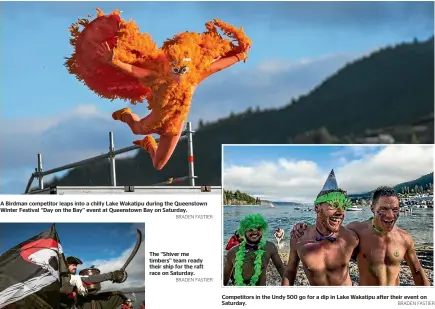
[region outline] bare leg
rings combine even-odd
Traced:
[[[154,169],[161,170],[166,165],[173,153],[180,138],[184,124],[183,122],[180,127],[178,135],[164,134],[160,136],[160,140],[157,145],[154,140],[151,136],[146,136],[144,140],[135,141],[134,144],[139,145],[145,148],[149,153],[153,163]]]
[[[113,119],[121,121],[128,124],[134,134],[139,135],[145,135],[153,133],[149,128],[153,126],[152,125],[156,119],[155,115],[152,112],[148,115],[142,119],[136,114],[132,113],[129,108],[123,108],[123,109],[116,111],[112,114]]]
[[[153,149],[149,152],[154,165],[155,169],[160,170],[166,165],[173,153],[180,138],[181,132],[176,136],[162,135],[159,142],[157,147],[153,147]]]

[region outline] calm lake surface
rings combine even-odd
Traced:
[[[280,205],[270,209],[268,206],[224,206],[224,246],[233,233],[238,229],[240,220],[248,214],[259,213],[269,222],[269,231],[267,236],[270,241],[275,241],[273,234],[276,228],[280,227],[285,230],[285,234],[284,247],[289,247],[289,233],[294,224],[302,221],[312,224],[315,222],[315,213],[313,210],[307,211],[309,209],[313,209],[313,207],[302,206],[293,206]],[[413,237],[416,245],[433,245],[433,226],[434,220],[433,213],[433,209],[430,208],[426,209],[414,209],[412,214],[401,213],[397,223],[397,226],[408,231]],[[363,211],[347,211],[344,222],[344,224],[354,221],[362,221],[372,217],[372,213],[369,207],[362,206]],[[300,207],[299,211],[295,207]]]

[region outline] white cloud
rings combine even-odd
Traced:
[[[313,58],[303,58],[296,60],[291,61],[287,60],[277,59],[271,59],[259,64],[256,69],[262,73],[274,73],[274,74],[278,73],[292,70],[294,71],[304,67],[305,66],[313,64],[317,64],[321,62],[336,61],[337,58],[342,58],[346,59],[353,56],[350,54],[343,53],[345,54],[337,54],[323,55],[319,57]]]
[[[143,240],[137,253],[129,265],[126,270],[128,277],[126,281],[122,283],[103,282],[101,285],[102,287],[102,291],[111,291],[115,290],[124,291],[139,291],[144,289],[145,283],[145,241]],[[135,241],[129,248],[116,257],[107,260],[103,259],[86,262],[84,262],[84,265],[93,265],[101,271],[101,273],[107,273],[120,269],[130,255],[134,247]],[[140,229],[144,236],[145,232],[143,223],[139,223],[134,225],[131,236],[136,235],[136,228]],[[110,247],[108,250],[112,250]]]
[[[375,151],[378,147],[350,146],[340,154],[339,158],[345,159],[341,161],[337,159],[337,165],[334,169],[339,186],[351,193],[360,193],[369,191],[381,185],[393,186],[403,182],[410,181],[433,171],[433,150],[432,146],[414,145],[391,145]],[[311,202],[318,193],[323,185],[329,172],[313,161],[291,160],[281,158],[274,161],[259,162],[254,165],[246,166],[228,165],[223,168],[223,184],[226,190],[238,190],[267,199],[279,201]],[[337,153],[331,153],[333,158],[337,158]],[[354,155],[349,156],[350,152]]]
[[[111,115],[106,115],[99,112],[97,106],[92,104],[77,105],[73,110],[69,110],[53,117],[44,117],[36,118],[28,116],[19,119],[19,121],[10,121],[6,120],[0,125],[1,130],[9,135],[14,135],[29,134],[34,135],[43,133],[48,130],[55,127],[65,121],[70,122],[77,118],[82,119],[91,118],[104,119],[108,120]]]

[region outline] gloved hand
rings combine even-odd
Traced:
[[[125,271],[119,270],[115,270],[117,271],[111,272],[112,277],[112,281],[116,283],[119,283],[124,282],[127,276],[127,273]]]
[[[86,296],[88,292],[86,288],[84,286],[80,276],[76,275],[71,275],[70,281],[69,283],[77,288],[78,293],[83,296]]]

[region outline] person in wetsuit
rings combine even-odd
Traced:
[[[229,250],[235,246],[239,244],[243,241],[243,238],[241,238],[238,232],[239,231],[236,231],[229,240],[226,246],[226,248],[227,252]]]
[[[280,228],[277,228],[275,231],[274,236],[276,240],[278,248],[279,246],[280,248],[280,244],[281,242],[284,238],[284,229]]]

